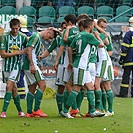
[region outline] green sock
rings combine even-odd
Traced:
[[[75,98],[73,105],[72,103],[72,109],[76,110],[78,107],[77,106],[77,102]]]
[[[76,100],[76,98],[78,94],[78,92],[74,90],[69,94],[68,99],[66,105],[64,108],[64,112],[67,113],[70,107],[72,107],[72,106]]]
[[[88,90],[87,92],[88,106],[88,113],[93,113],[95,110],[95,102],[94,91],[92,90]]]
[[[77,106],[80,111],[81,104],[84,98],[84,95],[85,91],[83,90],[81,90],[81,95],[80,93],[81,97],[79,105],[77,105]]]
[[[6,112],[11,99],[12,93],[13,92],[6,92],[6,93],[4,97],[4,102],[2,110],[2,112]]]
[[[96,92],[95,90],[95,107],[96,109],[103,110],[102,101],[102,91],[101,90],[97,90]]]
[[[81,92],[79,92],[76,98],[77,107],[79,110],[81,103]]]
[[[40,106],[43,94],[43,91],[38,88],[36,93],[35,96],[35,104],[34,111],[36,111],[40,109]]]
[[[67,90],[65,88],[64,93],[64,108],[66,105],[66,103],[69,95]]]
[[[64,102],[64,95],[57,92],[56,95],[56,100],[58,108],[59,114],[62,110],[62,106]]]
[[[102,100],[103,108],[106,112],[107,111],[106,102],[107,100],[106,91],[103,91],[102,94]]]
[[[112,90],[111,89],[106,92],[107,94],[108,107],[108,111],[111,112],[112,112],[113,105],[113,101],[114,95]]]
[[[22,112],[22,109],[20,103],[20,96],[17,94],[14,98],[13,96],[14,103],[18,111],[18,112]]]
[[[27,102],[27,113],[31,114],[32,113],[32,109],[34,97],[34,96],[35,95],[30,92],[28,92],[27,95],[27,100],[26,98]]]

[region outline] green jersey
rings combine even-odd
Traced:
[[[95,47],[94,44],[92,47],[92,51],[89,62],[93,63],[97,63],[97,53],[98,47]],[[104,39],[105,39],[105,34],[99,36]],[[94,27],[93,31],[97,31],[97,32],[99,31],[95,28]]]
[[[60,47],[61,42],[62,38],[59,36],[57,36],[51,43],[47,50],[48,50],[49,53],[51,53],[55,48]],[[63,53],[59,60],[59,64],[63,64],[65,62],[63,61],[64,55],[65,53],[63,51]]]
[[[108,38],[109,44],[108,44],[106,49],[108,50],[106,51],[113,51],[113,47],[110,35]]]
[[[30,37],[26,47],[33,47],[32,54],[32,59],[34,63],[40,63],[38,61],[38,57],[41,51],[42,45],[42,39],[41,35],[37,32],[37,33],[32,34],[32,36]],[[29,61],[27,56],[26,55],[24,62],[23,69],[25,70],[29,70]]]
[[[13,53],[19,50],[21,50],[26,47],[26,46],[28,39],[25,34],[24,34],[20,32],[19,31],[18,36],[14,37],[11,34],[11,32],[7,32],[9,33],[4,33],[1,37],[0,50],[4,50],[8,53]],[[11,72],[13,70],[21,70],[22,62],[22,55],[19,55],[15,56],[7,58],[3,58],[2,66],[2,70],[7,72]]]
[[[97,47],[100,43],[95,37],[92,33],[89,33],[85,31],[83,31],[81,32],[75,36],[75,37],[70,45],[71,48],[76,48],[76,57],[73,63],[73,67],[80,68],[86,70],[88,69],[90,56],[92,51],[92,46],[95,45]]]

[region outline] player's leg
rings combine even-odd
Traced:
[[[104,82],[103,83],[104,87],[106,91],[108,106],[108,110],[105,116],[110,116],[114,115],[113,108],[113,102],[114,96],[113,92],[111,88],[111,80],[114,80],[114,76],[112,64],[110,59],[108,62],[107,70],[107,74],[106,79],[103,79]]]
[[[42,101],[43,94],[46,87],[45,79],[40,69],[38,69],[40,68],[36,66],[36,73],[34,74],[38,87],[39,87],[36,92],[35,97],[35,103],[34,110],[33,114],[36,115],[40,116],[41,117],[47,117],[48,115],[44,113],[43,112],[40,108],[41,101]]]
[[[104,87],[106,90],[107,99],[108,105],[108,110],[106,114],[104,115],[106,116],[110,116],[114,115],[113,108],[113,100],[114,96],[113,92],[111,88],[110,81],[106,81],[105,83],[104,81]]]
[[[13,82],[9,80],[7,82],[6,88],[6,92],[4,97],[4,101],[1,114],[1,118],[5,118],[6,116],[6,112],[9,104],[12,96],[12,92]]]
[[[65,85],[63,81],[63,72],[64,68],[63,70],[63,65],[60,65],[59,63],[56,77],[56,83],[55,83],[58,87],[56,95],[56,99],[59,115],[60,113],[63,109],[62,108],[64,101],[64,93],[63,95],[64,91],[65,86],[64,88]]]
[[[34,75],[29,72],[31,71],[25,70],[24,71],[26,80],[28,87],[28,91],[26,99],[27,103],[27,110],[26,117],[33,117],[34,116],[32,111],[33,107],[33,104],[35,96],[36,86],[38,85],[35,84],[36,82]]]
[[[92,82],[91,76],[89,71],[86,71],[86,73],[84,77],[86,78],[85,81],[85,85],[87,88],[87,97],[89,105],[88,106],[88,112],[86,115],[86,117],[88,113],[89,115],[90,113],[90,117],[103,116],[104,116],[104,114],[98,111],[96,111],[95,104],[95,99],[94,90],[94,86]]]
[[[3,82],[7,84],[6,87],[6,93],[4,97],[4,104],[3,105],[1,117],[6,117],[6,112],[11,99],[12,94],[14,85],[14,83],[18,81],[19,75],[19,74],[18,70],[14,70],[16,71],[9,72],[11,73],[5,72],[2,73],[3,78]]]
[[[103,82],[101,82],[100,87],[101,85],[102,95],[102,102],[103,108],[106,113],[107,109],[107,105],[106,107],[107,103],[106,105],[107,99],[106,91],[104,87]]]
[[[102,101],[102,92],[100,86],[102,79],[103,78],[106,76],[107,62],[107,60],[103,60],[101,61],[96,64],[96,69],[97,67],[96,72],[96,76],[94,85],[95,89],[95,98],[96,102],[95,100],[96,104],[95,102],[96,109],[101,110],[103,110]]]
[[[64,114],[68,115],[68,116],[69,119],[70,114],[68,114],[69,108],[72,107],[72,106],[76,100],[76,98],[78,94],[80,91],[81,87],[84,83],[83,82],[83,78],[82,78],[84,74],[84,71],[78,68],[73,68],[73,83],[72,90],[68,97],[66,104],[66,107],[65,105],[63,113],[66,113]],[[67,116],[66,116],[63,114],[62,113],[63,116],[67,117]]]
[[[24,111],[23,113],[22,108],[20,102],[20,96],[17,91],[17,86],[15,82],[14,84],[12,92],[12,96],[14,101],[14,103],[16,107],[18,112],[18,116],[21,117],[25,116]]]

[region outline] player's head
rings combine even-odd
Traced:
[[[86,14],[80,14],[76,19],[76,21],[78,24],[81,20],[89,18],[90,17]]]
[[[76,16],[72,14],[69,14],[65,16],[64,19],[67,25],[76,25]]]
[[[17,36],[20,28],[20,21],[18,19],[14,18],[10,21],[11,34],[14,36]]]
[[[106,30],[107,22],[105,18],[99,18],[97,22],[97,25],[104,30]]]
[[[129,24],[132,28],[133,26],[133,17],[130,17],[129,20]]]
[[[83,30],[87,30],[89,32],[93,32],[94,24],[94,20],[89,18],[87,19],[81,20],[79,23],[80,28],[81,26],[85,29]]]
[[[56,38],[57,34],[57,32],[51,29],[47,29],[47,30],[41,32],[42,38],[45,40],[50,40],[54,38]]]
[[[62,30],[66,29],[66,22],[63,21],[61,24],[61,30],[64,31]]]

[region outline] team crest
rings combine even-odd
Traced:
[[[19,49],[19,47],[15,45],[14,45],[9,48],[9,49],[11,53],[17,52]]]
[[[4,46],[3,42],[1,45],[2,49]]]

